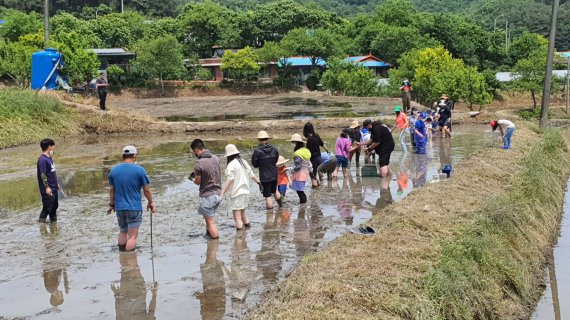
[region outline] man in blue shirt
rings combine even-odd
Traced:
[[[55,148],[55,142],[51,139],[45,139],[40,142],[42,153],[38,159],[37,164],[37,178],[43,206],[38,221],[40,223],[45,223],[48,216],[52,223],[57,221],[58,195],[59,186],[57,180],[56,168],[52,158]]]
[[[142,189],[147,200],[148,200],[147,209],[151,210],[151,214],[155,213],[156,209],[152,199],[149,179],[144,168],[137,164],[137,149],[133,146],[127,146],[123,148],[123,162],[112,168],[108,177],[110,188],[109,192],[110,196],[110,202],[107,214],[109,214],[115,209],[120,231],[118,238],[118,245],[120,250],[130,251],[135,249],[138,234],[138,230],[142,222],[142,216],[141,189]]]

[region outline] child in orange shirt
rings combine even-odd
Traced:
[[[289,181],[287,172],[287,168],[284,164],[290,160],[284,158],[283,156],[279,156],[278,160],[276,164],[278,169],[278,182],[277,180],[278,185],[276,197],[279,206],[282,207],[283,203],[283,198],[285,195]]]

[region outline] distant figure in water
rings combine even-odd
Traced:
[[[512,145],[511,140],[513,135],[516,130],[515,124],[508,120],[502,119],[497,120],[492,120],[490,123],[493,133],[499,127],[503,143],[503,146],[501,146],[501,149],[511,149]]]

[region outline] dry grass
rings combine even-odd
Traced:
[[[380,233],[374,238],[348,234],[335,241],[325,250],[305,258],[297,269],[273,292],[269,294],[260,307],[246,316],[252,319],[347,319],[351,318],[380,319],[521,318],[529,315],[529,306],[537,297],[536,286],[541,265],[557,229],[562,196],[563,180],[568,174],[568,154],[558,145],[544,147],[544,139],[551,139],[553,134],[542,137],[528,129],[520,128],[514,138],[514,149],[506,152],[495,147],[486,149],[461,163],[453,172],[453,179],[439,184],[432,184],[415,191],[404,200],[387,208],[383,215],[374,217],[369,223]],[[532,168],[539,168],[537,172],[550,177],[551,189],[557,189],[553,196],[544,200],[553,202],[537,215],[527,215],[523,221],[506,218],[541,205],[543,200],[513,190],[527,192],[533,188],[521,188],[521,183],[535,182]],[[474,259],[470,254],[492,249],[488,245],[500,246],[490,254],[480,256],[491,260]],[[560,176],[552,178],[556,169],[549,167],[553,162],[540,157],[551,157],[560,163]],[[525,245],[534,242],[532,249],[515,251],[522,235],[529,241],[519,242]],[[492,228],[493,224],[507,229],[501,234],[496,233],[502,229]],[[499,253],[516,260],[510,264]],[[533,229],[546,221],[550,226]],[[513,237],[510,227],[520,230]],[[490,228],[494,231],[488,234],[484,228]],[[528,162],[542,160],[544,164]],[[521,203],[512,209],[514,201]],[[486,271],[498,274],[486,276]],[[483,283],[504,280],[503,283]],[[511,271],[513,277],[505,277]]]

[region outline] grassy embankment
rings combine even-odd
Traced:
[[[57,98],[43,95],[36,95],[32,90],[6,89],[0,89],[0,149],[27,143],[38,142],[43,138],[61,136],[72,134],[78,132],[78,127],[76,124],[77,113],[65,107],[59,102]]]
[[[527,128],[520,128],[514,137],[514,150],[500,150],[496,144],[465,160],[455,168],[451,180],[438,184],[431,184],[415,191],[404,200],[389,207],[383,213],[372,218],[369,224],[375,227],[379,234],[371,238],[349,234],[338,239],[322,251],[305,258],[297,269],[247,317],[257,319],[475,319],[520,319],[529,317],[540,294],[543,267],[558,231],[565,187],[570,168],[570,162],[565,139],[560,131],[550,130],[540,136]]]

